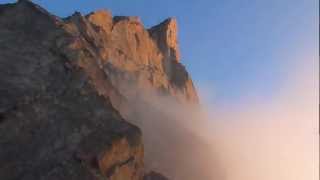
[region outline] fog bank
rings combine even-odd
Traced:
[[[133,103],[134,111],[131,121],[139,126],[143,130],[145,147],[147,168],[157,170],[173,179],[196,180],[194,179],[220,180],[319,180],[318,171],[319,166],[318,101],[318,67],[314,57],[290,67],[290,75],[280,91],[273,96],[268,98],[258,97],[237,105],[232,104],[228,107],[224,107],[202,104],[201,106],[185,105],[176,102],[170,98],[147,93],[137,102],[137,98]],[[207,94],[200,94],[204,100]],[[207,88],[205,92],[211,92]]]

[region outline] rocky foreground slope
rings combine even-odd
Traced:
[[[145,29],[138,17],[114,17],[107,11],[99,11],[83,16],[79,13],[75,13],[71,16],[63,19],[55,16],[38,6],[27,0],[21,0],[16,3],[0,5],[0,180],[61,180],[92,180],[96,179],[127,180],[158,180],[167,179],[154,171],[150,173],[145,166],[143,136],[139,127],[139,112],[135,111],[133,107],[141,97],[149,93],[154,94],[173,97],[177,102],[198,104],[198,99],[191,80],[180,60],[175,19],[168,19],[160,24],[149,29]]]

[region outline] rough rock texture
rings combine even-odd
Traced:
[[[109,12],[103,11],[97,11],[97,12],[87,15],[85,19],[78,15],[73,15],[82,19],[83,24],[88,24],[86,33],[89,38],[96,47],[99,58],[99,65],[103,70],[106,75],[110,78],[112,85],[118,89],[119,93],[128,98],[139,95],[141,89],[153,88],[162,93],[177,97],[178,100],[185,101],[192,103],[197,103],[198,99],[191,80],[183,65],[179,61],[179,54],[176,33],[177,24],[175,19],[167,19],[162,23],[147,30],[143,26],[138,17],[112,17]],[[83,29],[80,24],[77,28]],[[97,30],[88,30],[92,28]]]
[[[121,180],[166,179],[157,173],[145,174],[143,158],[144,151],[140,129],[121,118],[127,115],[130,110],[130,100],[143,95],[148,89],[157,93],[175,97],[180,102],[197,103],[198,99],[193,84],[184,67],[180,62],[176,31],[176,19],[168,19],[147,31],[137,17],[113,17],[109,11],[97,11],[85,16],[78,13],[63,19],[52,15],[40,7],[27,0],[21,0],[16,3],[0,5],[0,179],[11,180],[32,180],[43,179],[47,180],[66,179],[88,180],[101,179]]]
[[[79,38],[71,36],[61,28],[63,22],[39,7],[27,1],[20,1],[18,4],[0,5],[0,96],[0,179],[12,180],[17,179],[33,180],[40,179],[78,179],[103,179],[107,178],[117,180],[142,179],[144,173],[143,164],[143,146],[140,129],[126,122],[113,107],[108,97],[101,96],[98,88],[94,86],[91,74],[86,69],[81,67],[81,62],[89,59],[84,58],[90,54],[85,48],[75,51],[65,49],[67,54],[61,53],[58,45],[70,45]],[[84,46],[83,42],[74,45]]]

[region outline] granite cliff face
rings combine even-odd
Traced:
[[[0,179],[11,180],[64,179],[91,180],[98,179],[125,180],[138,180],[167,179],[158,173],[152,172],[148,173],[144,164],[144,148],[141,130],[135,125],[139,125],[139,114],[132,105],[141,101],[137,100],[147,93],[173,97],[177,102],[197,104],[198,98],[191,80],[183,65],[179,62],[180,58],[177,40],[177,25],[175,19],[167,19],[162,23],[149,29],[145,29],[138,17],[113,17],[109,11],[99,11],[83,16],[79,13],[75,13],[71,16],[63,19],[52,15],[40,7],[27,0],[21,0],[16,3],[0,5],[0,142]]]

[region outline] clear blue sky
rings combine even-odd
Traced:
[[[318,53],[318,0],[163,0],[159,1],[149,0],[53,0],[33,0],[58,16],[67,16],[78,10],[84,14],[97,9],[110,9],[114,15],[129,15],[140,16],[145,26],[150,27],[171,16],[178,18],[180,47],[182,54],[182,61],[186,66],[197,87],[211,87],[215,94],[214,101],[226,103],[238,103],[251,96],[259,96],[268,97],[279,90],[286,79],[286,74],[288,64],[297,52]],[[9,0],[0,0],[1,3],[15,1]]]

